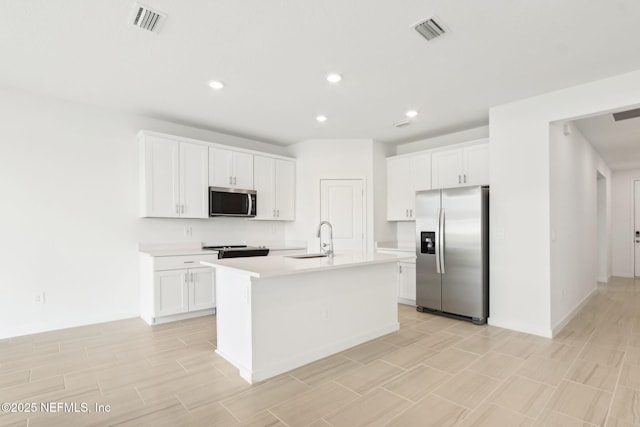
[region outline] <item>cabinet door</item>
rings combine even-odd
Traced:
[[[254,156],[254,177],[257,202],[256,219],[266,220],[275,219],[275,170],[274,172],[275,163],[274,159],[261,156]]]
[[[215,307],[215,270],[211,268],[197,268],[189,270],[189,311],[194,311],[211,308]]]
[[[183,269],[181,270],[172,270],[156,272],[155,277],[154,295],[155,299],[155,317],[159,317],[188,312],[187,270]]]
[[[208,148],[202,145],[187,143],[180,143],[180,171],[181,217],[190,218],[208,218]]]
[[[476,146],[466,147],[464,150],[464,172],[463,181],[467,185],[489,185],[489,144],[481,144]]]
[[[233,188],[254,190],[254,155],[245,153],[235,152],[233,154]]]
[[[409,263],[400,263],[400,269],[399,292],[398,297],[405,300],[416,301],[416,268],[415,264]]]
[[[233,174],[232,170],[233,162],[233,152],[234,151],[211,147],[209,149],[209,186],[228,188],[233,187]]]
[[[413,178],[411,172],[411,165],[409,157],[402,157],[398,158],[387,158],[387,220],[392,221],[405,220],[409,220],[409,210],[412,204],[411,200],[414,198],[413,189]]]
[[[275,199],[276,219],[281,220],[295,220],[295,162],[292,161],[276,159],[275,162]]]
[[[463,149],[455,149],[451,150],[432,153],[432,189],[457,187],[463,185]]]
[[[174,140],[147,136],[142,142],[144,149],[144,171],[142,196],[145,200],[141,215],[147,217],[178,217],[180,208],[179,185],[180,180],[179,171],[179,142]]]
[[[410,157],[412,180],[412,186],[411,193],[406,197],[409,197],[409,218],[415,219],[415,192],[425,190],[431,190],[431,154],[420,154]]]

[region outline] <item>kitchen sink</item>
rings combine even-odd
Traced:
[[[285,257],[297,259],[311,258],[326,257],[327,257],[327,254],[317,253],[307,253],[309,254],[289,255],[285,255]]]

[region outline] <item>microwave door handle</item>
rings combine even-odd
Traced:
[[[251,215],[252,211],[252,203],[253,205],[251,194],[247,194],[248,200],[249,201],[248,206],[248,210],[247,214],[250,215]]]

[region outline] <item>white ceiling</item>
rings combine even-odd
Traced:
[[[640,118],[636,118],[614,122],[612,115],[609,113],[573,121],[581,132],[601,156],[611,169],[615,170],[635,168],[640,168]]]
[[[311,138],[371,138],[395,144],[487,124],[489,107],[526,97],[630,71],[640,68],[640,2],[636,0],[455,0],[319,0],[189,0],[146,0],[142,3],[169,15],[160,34],[154,36],[127,24],[134,0],[1,0],[0,5],[0,85],[94,105],[105,106],[284,145]],[[432,42],[427,42],[409,26],[435,14],[451,32]],[[410,108],[420,113],[411,125],[400,129],[391,126]],[[339,85],[331,85],[323,79],[328,72],[340,72],[345,78]],[[207,81],[219,78],[228,85],[220,93],[208,89]],[[314,120],[319,113],[330,118],[322,125]]]

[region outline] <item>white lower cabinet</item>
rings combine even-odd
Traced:
[[[397,299],[398,297],[398,303],[416,306],[416,266],[415,261],[408,261],[406,262],[399,262],[397,282],[398,290]],[[414,253],[403,250],[394,250],[381,247],[376,251],[380,253],[414,255]]]
[[[208,267],[200,267],[199,262],[203,260],[217,260],[217,255],[172,256],[154,257],[147,254],[141,254],[140,272],[141,278],[141,316],[148,324],[156,324],[215,313],[215,270]]]
[[[399,277],[398,296],[399,302],[412,305],[415,305],[416,297],[416,267],[415,263],[401,262],[399,265]]]

